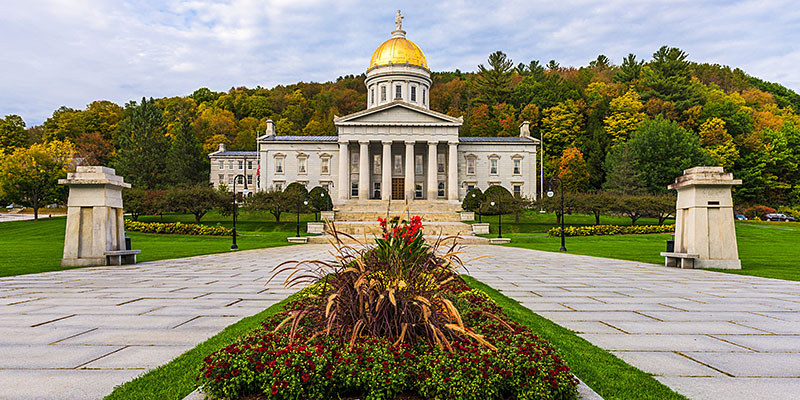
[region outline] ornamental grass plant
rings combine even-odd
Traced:
[[[260,328],[206,358],[199,377],[206,392],[213,398],[235,399],[250,396],[267,399],[324,399],[346,397],[370,399],[392,399],[402,394],[437,399],[576,399],[576,381],[554,348],[525,327],[514,322],[480,290],[471,290],[456,273],[463,265],[455,238],[443,238],[429,245],[424,239],[421,217],[413,217],[408,221],[379,219],[383,231],[372,244],[345,245],[344,239],[354,239],[333,230],[331,260],[314,260],[284,263],[274,268],[272,278],[289,274],[283,283],[288,287],[308,285],[283,313],[266,320]],[[446,248],[441,244],[450,239],[453,244]]]

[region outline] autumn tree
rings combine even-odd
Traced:
[[[642,111],[643,105],[639,100],[639,94],[631,87],[624,95],[614,98],[609,105],[609,114],[604,120],[606,133],[610,136],[612,146],[618,145],[627,141],[630,136],[639,126],[645,118],[645,114]]]
[[[11,114],[13,115],[6,115],[5,118],[0,118],[0,151],[12,152],[14,149],[26,146],[27,142],[27,134],[24,121],[20,116]]]
[[[73,150],[72,144],[68,142],[52,141],[46,144],[34,144],[27,148],[16,148],[13,153],[3,156],[0,168],[0,191],[7,200],[32,208],[34,212],[34,219],[38,220],[38,211],[42,204],[64,201],[66,196],[66,188],[58,183],[58,179],[65,178]]]
[[[109,165],[114,149],[114,145],[99,132],[84,132],[75,139],[75,156],[81,159],[81,165],[96,165],[105,166]]]
[[[229,201],[228,196],[223,193],[216,190],[208,183],[200,183],[191,185],[182,185],[174,188],[167,191],[166,200],[172,211],[195,215],[195,224],[200,224],[203,216],[209,211],[220,207],[224,203]]]
[[[576,139],[582,131],[584,126],[584,117],[582,113],[578,102],[572,100],[568,100],[555,106],[543,110],[542,115],[541,126],[546,146],[545,150],[549,155],[554,156],[560,155],[563,150],[570,146],[574,145]]]
[[[472,109],[472,113],[469,119],[469,123],[470,127],[469,132],[471,136],[494,136],[495,132],[497,132],[497,126],[494,120],[490,117],[489,106],[485,104],[482,104]]]
[[[701,125],[699,131],[701,142],[711,161],[714,165],[721,166],[727,170],[730,170],[737,159],[739,155],[732,136],[727,132],[725,121],[719,118],[714,117],[707,120]]]
[[[588,188],[589,176],[587,165],[581,152],[577,147],[570,147],[564,150],[558,164],[558,175],[562,180],[565,189],[572,192],[584,191]]]

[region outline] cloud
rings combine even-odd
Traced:
[[[223,91],[236,86],[265,87],[302,81],[328,81],[342,75],[363,73],[374,48],[389,37],[398,4],[357,0],[330,2],[314,0],[230,0],[100,1],[43,0],[11,3],[0,14],[0,54],[5,55],[0,67],[0,115],[21,114],[29,125],[42,123],[59,106],[82,108],[93,100],[106,99],[122,104],[145,96],[152,97],[187,95],[201,86]],[[692,60],[740,67],[752,75],[800,90],[800,72],[795,67],[800,61],[800,11],[791,1],[744,1],[724,2],[611,0],[605,1],[503,1],[446,0],[438,2],[411,1],[402,3],[408,37],[422,46],[432,70],[474,70],[492,51],[503,50],[516,62],[557,60],[562,65],[583,66],[602,52],[618,64],[629,52],[647,60],[664,43],[688,51]]]

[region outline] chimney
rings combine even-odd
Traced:
[[[266,121],[266,136],[269,137],[275,136],[275,122],[270,119]]]
[[[530,137],[530,122],[528,121],[523,121],[521,124],[519,129],[520,133],[519,137]]]
[[[225,143],[219,143],[219,150],[217,151],[221,152],[225,152],[226,151],[226,147]]]

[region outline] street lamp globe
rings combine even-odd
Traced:
[[[552,189],[550,190],[548,190],[547,195],[547,196],[552,198],[554,195],[554,193]]]
[[[308,201],[306,200],[304,200],[303,203],[304,205],[308,205]]]
[[[495,202],[493,201],[491,201],[490,204],[491,206],[495,206]]]
[[[246,188],[244,188],[242,193],[243,193],[244,196],[248,196],[249,192],[250,191]]]

